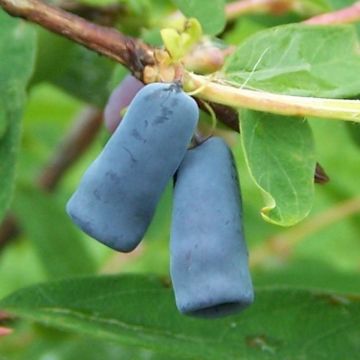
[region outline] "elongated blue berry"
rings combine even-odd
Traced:
[[[98,157],[91,165],[85,173],[76,192],[72,196],[67,205],[67,211],[75,223],[86,233],[110,247],[120,251],[127,252],[132,250],[138,245],[149,225],[160,197],[166,185],[177,169],[185,154],[198,120],[198,109],[194,100],[183,92],[178,85],[155,83],[142,88],[131,104],[124,118]]]
[[[226,315],[243,309],[253,302],[253,289],[248,267],[248,254],[243,234],[241,197],[237,173],[231,151],[222,139],[213,137],[209,139],[197,147],[188,151],[177,172],[175,181],[171,240],[171,274],[178,310],[184,314],[207,317],[216,317]]]

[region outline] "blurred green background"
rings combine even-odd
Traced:
[[[126,73],[122,67],[67,41],[37,29],[39,37],[37,67],[28,90],[28,97],[24,113],[21,146],[17,168],[16,188],[10,211],[16,217],[20,232],[7,241],[0,253],[0,298],[4,297],[17,289],[44,281],[76,275],[132,273],[155,273],[167,278],[169,271],[168,241],[171,218],[172,192],[170,183],[163,196],[152,224],[139,248],[131,254],[116,253],[83,234],[74,226],[64,212],[66,202],[78,184],[81,175],[101,150],[110,135],[102,125],[95,138],[81,157],[63,175],[54,191],[46,192],[38,187],[39,177],[58,151],[60,145],[85,111],[101,109],[111,90]],[[341,122],[312,119],[311,124],[316,141],[317,158],[331,179],[327,185],[317,185],[314,207],[307,219],[290,229],[282,228],[263,222],[260,213],[263,201],[260,193],[251,180],[242,153],[239,135],[229,130],[223,130],[222,134],[232,146],[238,166],[244,207],[244,226],[250,254],[251,268],[255,286],[284,285],[356,293],[360,293],[360,192],[357,177],[360,172],[360,146],[349,135],[347,127]],[[9,323],[15,331],[13,335],[0,339],[0,359],[52,360],[85,359],[172,359],[167,355],[161,355],[144,350],[131,350],[112,343],[54,330],[20,320],[14,320]],[[156,25],[172,6],[162,1],[128,1],[121,2],[130,10],[124,22],[119,19],[116,23],[118,28],[130,34],[140,36],[154,43],[159,41]],[[245,16],[233,23],[224,36],[229,43],[239,43],[255,32],[266,27],[299,20],[299,14],[287,14],[282,16],[258,15]],[[85,3],[98,5],[113,4],[113,1],[93,0]],[[146,21],[136,21],[145,8],[150,13]],[[344,6],[344,2],[331,1],[330,6]],[[204,123],[208,122],[207,116],[202,114]]]

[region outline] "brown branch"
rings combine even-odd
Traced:
[[[0,324],[1,324],[6,321],[9,320],[10,320],[14,317],[6,312],[0,310]]]
[[[317,25],[341,24],[353,23],[360,21],[360,0],[349,7],[332,12],[316,16],[302,22],[306,24]]]
[[[258,12],[270,12],[276,14],[280,14],[287,11],[291,10],[293,6],[293,1],[289,0],[240,0],[226,4],[225,9],[226,18],[229,20],[232,20],[240,16],[248,14],[252,14]]]
[[[126,66],[138,79],[142,80],[143,72],[145,66],[154,64],[153,52],[151,48],[140,40],[125,35],[114,29],[94,24],[85,20],[78,16],[67,12],[60,9],[37,0],[0,0],[0,4],[10,15],[23,18],[34,23],[38,24],[52,32],[59,34],[87,47],[88,48],[106,56]]]
[[[15,218],[12,214],[8,214],[5,218],[1,224],[0,229],[0,251],[8,244],[10,239],[14,238],[19,234],[20,230],[18,226]]]
[[[212,109],[216,115],[217,119],[226,125],[231,129],[237,132],[240,132],[239,124],[238,115],[237,111],[229,107],[223,105],[210,102],[206,102]],[[205,106],[205,102],[195,98],[199,107],[199,108],[208,113],[209,113],[209,110],[207,106]]]
[[[316,165],[316,166],[314,178],[315,183],[320,184],[325,184],[330,181],[330,179],[323,168],[318,162]]]
[[[89,147],[95,138],[102,124],[102,112],[94,107],[88,107],[82,112],[69,132],[65,137],[56,150],[54,156],[44,168],[37,180],[38,186],[45,191],[51,192],[54,191],[64,174]],[[0,227],[0,250],[8,244],[10,240],[17,236],[21,230],[18,225],[16,218],[12,214],[8,214]]]

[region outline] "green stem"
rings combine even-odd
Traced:
[[[189,73],[184,73],[184,89],[188,92],[196,92],[196,96],[202,99],[229,106],[236,108],[248,108],[254,110],[284,115],[304,117],[316,117],[328,119],[336,119],[356,122],[360,122],[360,100],[344,100],[283,95],[261,91],[254,91],[221,84],[214,81],[209,77],[202,76]]]

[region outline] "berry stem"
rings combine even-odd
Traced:
[[[344,100],[283,95],[261,91],[256,91],[238,88],[227,85],[221,84],[207,77],[188,73],[186,73],[184,79],[184,89],[191,92],[199,89],[197,96],[202,99],[218,103],[236,108],[248,108],[254,110],[274,113],[284,115],[304,117],[316,117],[328,119],[335,119],[358,122],[360,123],[360,100]]]

